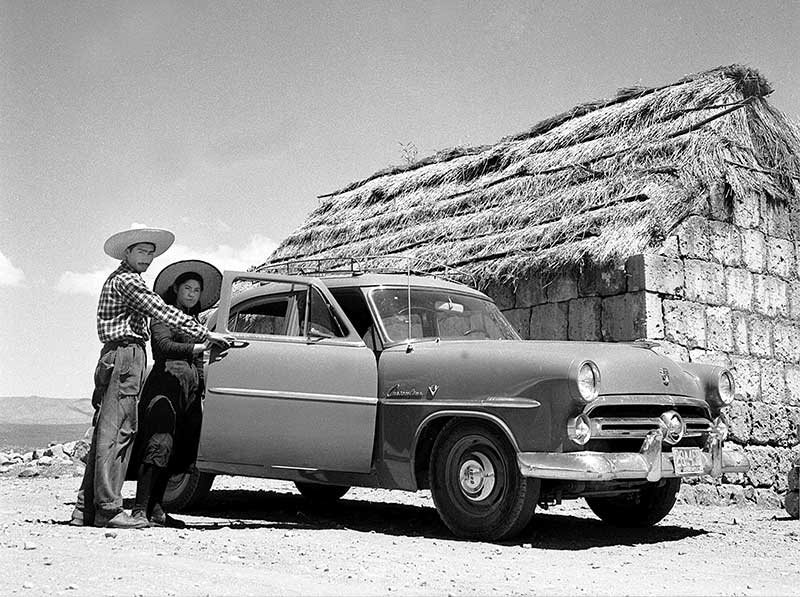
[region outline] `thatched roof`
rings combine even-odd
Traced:
[[[710,188],[721,184],[728,196],[760,193],[777,202],[796,202],[800,188],[800,137],[797,127],[764,100],[772,89],[757,71],[737,65],[716,68],[661,87],[623,89],[612,99],[583,104],[492,145],[443,151],[405,167],[394,167],[321,197],[321,203],[301,227],[284,240],[266,263],[273,264],[290,259],[393,254],[443,262],[470,272],[481,282],[512,279],[529,273],[556,272],[592,261],[598,265],[625,258],[659,245],[679,223],[692,213],[704,213]],[[429,269],[422,261],[417,269]]]

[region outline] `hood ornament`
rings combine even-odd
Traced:
[[[667,368],[661,368],[660,367],[659,372],[661,376],[661,379],[664,385],[667,386],[670,384],[669,372]]]

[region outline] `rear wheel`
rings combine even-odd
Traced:
[[[344,496],[349,490],[350,486],[329,485],[305,482],[295,482],[296,487],[303,497],[314,503],[322,504],[326,504],[334,502]]]
[[[196,468],[186,473],[174,474],[169,479],[162,504],[165,510],[172,511],[179,511],[188,510],[199,504],[209,493],[215,478],[215,474],[200,472]]]
[[[618,527],[646,527],[654,525],[663,519],[673,508],[681,483],[681,478],[668,478],[656,483],[650,483],[645,487],[637,492],[610,497],[586,497],[586,502],[594,513],[603,521]]]
[[[442,430],[433,447],[430,468],[430,486],[433,499],[440,516],[448,528],[458,537],[495,541],[510,538],[520,533],[532,518],[539,494],[540,480],[522,477],[517,466],[516,453],[504,435],[494,427],[483,422],[451,421]]]

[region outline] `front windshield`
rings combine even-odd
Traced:
[[[379,316],[384,331],[390,342],[427,338],[454,339],[504,339],[511,340],[520,338],[493,302],[467,295],[438,289],[410,289],[410,308],[408,288],[380,288],[372,290],[369,296]]]

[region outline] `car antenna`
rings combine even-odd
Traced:
[[[407,298],[408,317],[407,336],[407,342],[406,353],[409,353],[413,351],[413,347],[411,342],[412,334],[412,320],[411,297],[411,291],[410,274],[411,276],[410,258],[407,258]]]

